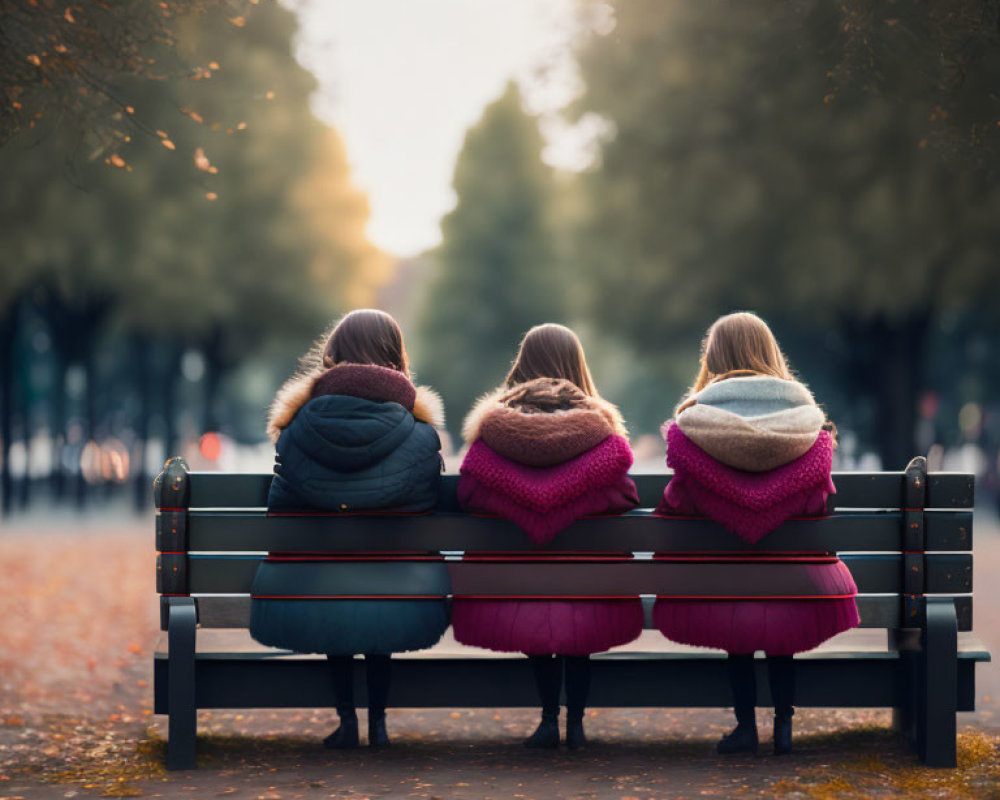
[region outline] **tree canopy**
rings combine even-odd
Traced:
[[[925,97],[905,91],[923,78],[915,73],[894,97],[835,82],[835,65],[842,63],[848,50],[841,9],[819,1],[788,4],[622,0],[615,4],[614,31],[590,36],[578,54],[586,88],[577,111],[597,113],[610,121],[613,132],[603,144],[600,164],[587,179],[593,201],[584,247],[594,315],[641,351],[654,352],[704,329],[717,315],[740,307],[760,310],[789,332],[825,326],[831,334],[813,341],[812,359],[839,362],[854,398],[841,409],[852,425],[869,430],[889,467],[913,454],[913,429],[919,392],[924,388],[925,339],[942,310],[980,305],[992,278],[1000,195],[985,171],[958,167],[927,146]]]
[[[534,324],[562,319],[565,313],[562,290],[558,282],[549,214],[552,185],[550,170],[541,160],[542,142],[536,120],[525,112],[517,85],[510,82],[502,96],[486,108],[480,121],[468,131],[456,163],[453,185],[458,202],[442,222],[443,243],[432,255],[437,271],[430,283],[421,315],[418,362],[420,377],[441,390],[448,404],[450,428],[456,432],[474,397],[498,384],[506,374],[521,336]]]
[[[219,4],[221,0],[122,0],[112,3],[62,3],[51,0],[0,0],[0,145],[50,116],[71,121],[87,133],[88,146],[102,151],[113,150],[136,130],[148,130],[148,123],[135,115],[134,98],[127,81],[138,79],[144,83],[162,81],[184,75],[208,76],[206,65],[184,60],[177,51],[177,22]],[[236,27],[245,24],[244,10],[260,0],[238,0],[227,4],[230,23]]]
[[[153,133],[135,135],[112,155],[79,161],[73,157],[84,132],[73,120],[47,118],[30,133],[0,149],[5,179],[0,194],[4,218],[14,231],[0,257],[5,274],[47,283],[68,299],[97,294],[114,296],[117,316],[129,327],[195,340],[220,326],[238,350],[250,347],[269,331],[309,335],[384,270],[385,258],[363,237],[368,215],[367,199],[351,185],[344,146],[335,132],[312,115],[307,102],[316,82],[295,60],[290,48],[295,28],[294,14],[273,2],[256,7],[235,28],[225,8],[214,8],[173,22],[178,54],[208,66],[211,78],[138,83],[131,87],[136,110],[153,127]]]

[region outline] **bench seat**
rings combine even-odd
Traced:
[[[196,691],[198,708],[334,707],[324,657],[272,649],[254,641],[245,629],[210,629],[199,632],[196,648]],[[723,652],[674,644],[654,630],[646,630],[635,642],[592,657],[594,676],[589,707],[715,707],[731,705]],[[497,653],[456,643],[449,630],[438,645],[427,650],[393,655],[393,681],[390,705],[395,708],[475,707],[537,707],[537,692],[525,658],[519,654]],[[901,654],[909,645],[904,640],[891,650],[885,629],[857,629],[840,634],[811,652],[797,656],[797,705],[804,707],[898,707],[897,672],[903,668]],[[974,711],[974,664],[990,661],[990,654],[975,634],[961,633],[958,642],[958,711]],[[156,713],[166,713],[167,636],[162,634],[156,653]],[[760,704],[771,703],[761,654],[757,656]],[[364,671],[361,659],[356,659],[360,703],[364,703]]]

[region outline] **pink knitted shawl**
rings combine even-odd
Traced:
[[[828,431],[821,431],[812,447],[802,456],[782,466],[764,473],[750,473],[727,466],[709,456],[690,440],[673,421],[664,426],[667,445],[667,465],[675,471],[656,512],[664,514],[702,513],[713,518],[746,541],[755,543],[794,515],[824,513],[826,497],[836,491],[830,475],[834,442]]]
[[[474,442],[463,461],[458,489],[458,500],[465,509],[501,515],[513,521],[529,533],[536,544],[545,544],[560,530],[582,516],[624,512],[638,503],[634,482],[626,475],[634,457],[628,443],[622,436],[612,435],[588,451],[559,465],[541,468],[523,465],[499,455],[481,440]]]
[[[535,511],[544,513],[588,493],[614,483],[622,474],[627,472],[633,461],[632,452],[625,438],[615,435],[608,437],[599,445],[570,460],[556,466],[541,468],[526,466],[500,456],[481,440],[475,442],[469,450],[461,467],[461,473],[471,475],[485,486],[501,491],[517,503]]]

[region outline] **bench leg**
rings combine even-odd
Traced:
[[[917,695],[917,688],[919,684],[919,653],[908,651],[900,651],[899,679],[900,684],[898,701],[899,705],[893,709],[893,727],[895,731],[904,737],[909,745],[915,750],[919,750],[917,729],[919,716],[918,709],[919,703]]]
[[[920,683],[918,688],[920,712],[918,737],[921,757],[926,765],[936,767],[955,767],[957,762],[956,746],[957,688],[957,618],[953,600],[942,598],[926,598],[926,625],[921,653]]]
[[[197,723],[197,714],[195,698],[195,664],[196,610],[193,598],[170,598],[168,622],[168,735],[166,767],[171,770],[191,769],[195,767],[195,750]]]

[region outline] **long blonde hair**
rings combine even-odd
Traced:
[[[532,327],[523,338],[516,358],[506,379],[507,388],[538,378],[554,378],[568,380],[590,397],[599,396],[587,364],[583,348],[578,336],[569,328],[555,323],[547,323]]]
[[[712,382],[730,374],[743,372],[767,375],[787,380],[796,380],[769,326],[760,317],[750,312],[737,312],[720,317],[710,327],[702,343],[699,373],[678,410],[685,406],[692,396],[699,392]]]

